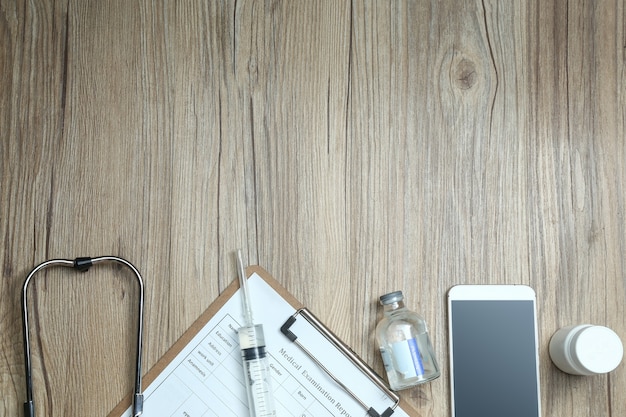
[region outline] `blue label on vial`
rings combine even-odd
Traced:
[[[416,339],[412,338],[404,341],[398,342],[392,344],[392,350],[395,364],[398,372],[402,374],[404,378],[411,378],[421,376],[424,374],[424,370],[421,356],[418,347]]]
[[[416,376],[420,376],[424,374],[424,370],[421,356],[418,348],[416,338],[411,339],[407,340],[411,354],[413,363],[415,368]]]

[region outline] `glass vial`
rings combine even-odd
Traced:
[[[391,389],[396,391],[404,389],[433,380],[440,376],[440,372],[428,334],[426,323],[423,318],[416,313],[409,310],[404,306],[402,291],[397,291],[380,297],[380,302],[383,306],[383,317],[376,327],[376,339],[379,346],[385,369]]]

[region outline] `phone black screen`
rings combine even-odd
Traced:
[[[504,301],[482,300],[452,300],[451,305],[454,402],[455,417],[540,417],[535,334],[534,307],[533,302],[525,300]]]

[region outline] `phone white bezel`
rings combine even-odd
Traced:
[[[452,323],[452,302],[460,300],[473,300],[477,301],[490,300],[500,300],[504,301],[515,300],[521,300],[532,301],[533,309],[533,319],[535,343],[535,352],[537,387],[538,416],[541,417],[541,396],[539,368],[539,345],[536,303],[536,293],[532,288],[526,285],[499,285],[489,284],[479,285],[461,284],[452,287],[448,292],[448,347],[449,367],[450,371],[449,375],[450,381],[451,416],[455,417],[454,374],[453,342]]]

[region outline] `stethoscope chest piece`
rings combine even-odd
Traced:
[[[143,321],[144,289],[143,280],[138,270],[129,262],[122,258],[111,256],[105,256],[92,258],[86,257],[72,260],[62,259],[55,259],[46,261],[40,264],[30,271],[24,283],[22,290],[22,311],[24,346],[25,367],[26,377],[26,396],[27,400],[24,404],[24,413],[25,417],[35,417],[33,397],[33,389],[31,355],[28,314],[27,293],[28,286],[31,280],[36,273],[44,269],[51,267],[59,266],[71,268],[84,272],[94,265],[103,262],[116,262],[124,265],[131,269],[137,280],[139,287],[138,321],[137,332],[136,365],[134,398],[133,401],[133,417],[139,416],[143,411],[143,395],[141,391],[141,369],[142,347]]]

